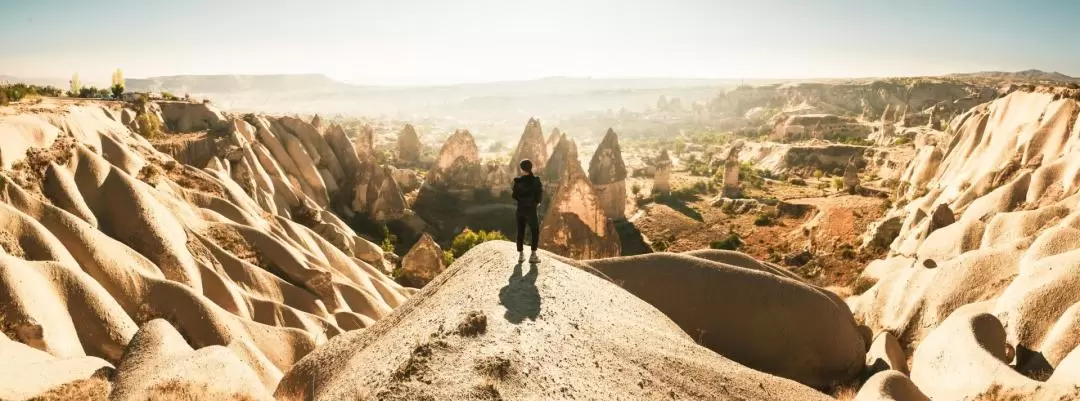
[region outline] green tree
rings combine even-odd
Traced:
[[[110,88],[113,98],[118,99],[121,97],[125,89],[125,80],[121,69],[118,68],[112,75],[112,84]]]
[[[69,83],[70,87],[69,89],[68,96],[73,97],[77,97],[81,94],[82,86],[78,73],[74,73]]]

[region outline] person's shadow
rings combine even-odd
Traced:
[[[532,264],[528,273],[522,276],[522,263],[517,263],[507,285],[500,289],[499,298],[502,305],[507,309],[504,315],[505,319],[514,324],[521,323],[524,319],[535,320],[539,314],[541,302],[538,290],[535,284],[538,273],[539,264]]]

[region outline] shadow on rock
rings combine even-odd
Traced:
[[[541,302],[537,288],[535,284],[538,273],[539,265],[531,265],[528,274],[522,275],[522,263],[515,264],[515,266],[506,286],[500,289],[500,302],[507,310],[504,316],[506,320],[514,324],[521,323],[524,319],[535,320],[540,311]]]

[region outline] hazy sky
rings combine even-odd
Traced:
[[[188,74],[324,73],[336,79],[367,84],[422,84],[527,79],[549,76],[754,78],[918,75],[981,70],[1017,70],[1036,68],[1080,76],[1080,0],[758,0],[754,1],[714,0],[471,0],[431,1],[411,0],[267,1],[201,0],[167,1],[0,0],[0,73],[28,77],[68,77],[77,70],[85,82],[108,82],[110,72],[120,66],[128,77]]]

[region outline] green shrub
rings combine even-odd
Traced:
[[[160,137],[162,133],[161,122],[153,115],[149,113],[140,113],[136,118],[138,133],[142,136],[148,139],[154,139]]]
[[[172,101],[180,100],[178,97],[173,94],[169,92],[163,92],[165,91],[161,92],[161,96],[163,100]]]
[[[770,226],[775,223],[776,215],[772,212],[767,211],[757,214],[753,223],[754,225],[759,226]]]
[[[468,228],[466,228],[452,240],[451,247],[451,253],[454,258],[458,258],[474,247],[484,242],[496,240],[504,240],[508,239],[499,231],[473,231]]]
[[[386,225],[381,226],[382,234],[382,239],[380,243],[380,248],[385,252],[394,253],[396,248],[397,236],[391,233]]]
[[[824,172],[822,170],[818,169],[819,170],[815,170],[813,173],[814,178],[819,179],[820,179],[824,176]]]
[[[834,177],[831,182],[834,189],[839,190],[843,188],[843,178],[841,177]]]
[[[726,238],[720,240],[714,241],[709,244],[712,249],[727,250],[737,250],[744,244],[741,238],[736,232],[730,232]]]
[[[636,195],[640,194],[640,193],[642,189],[641,185],[638,183],[634,183],[631,187],[631,193],[636,196]]]
[[[456,258],[454,257],[453,252],[449,250],[446,250],[442,252],[442,256],[443,266],[446,267],[451,265]]]

